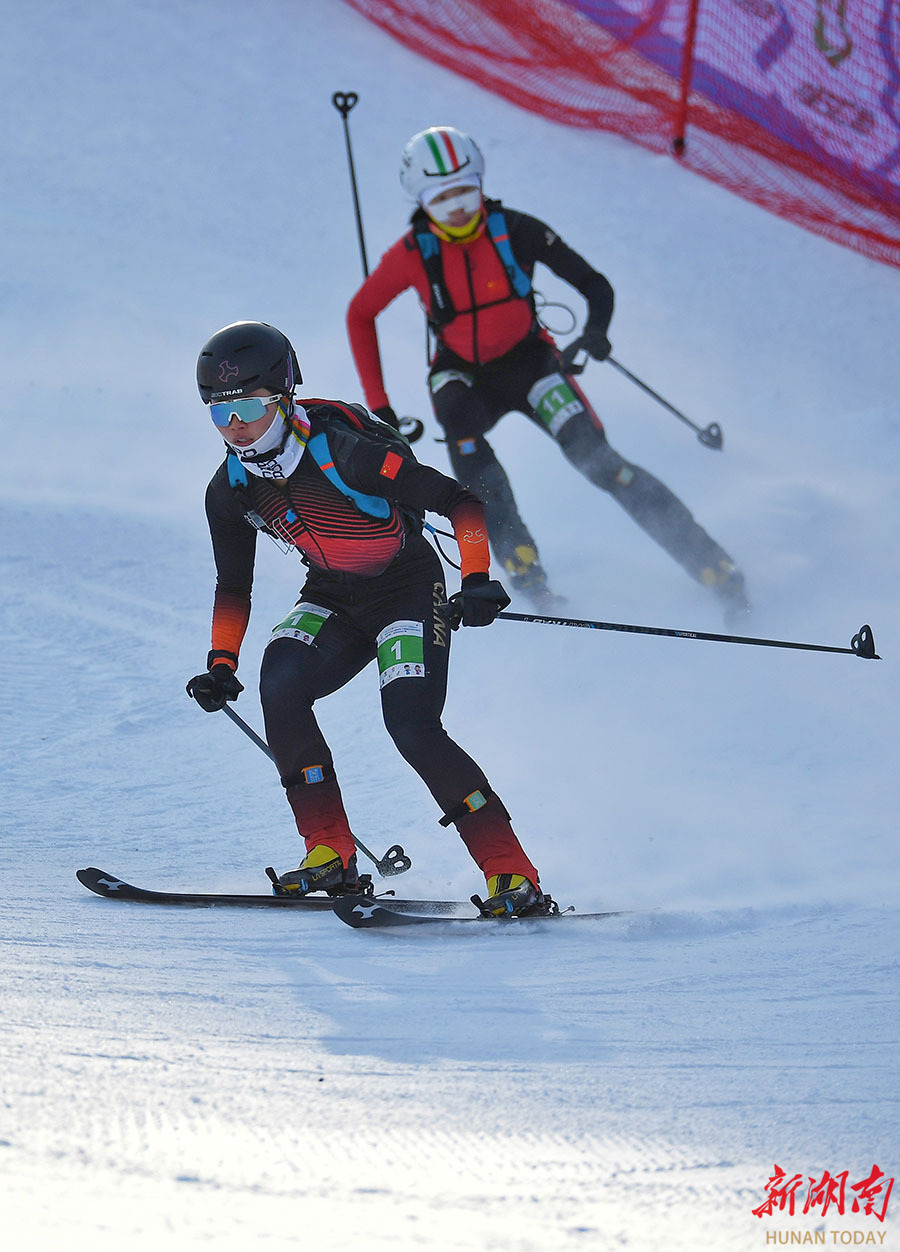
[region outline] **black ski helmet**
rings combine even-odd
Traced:
[[[283,333],[266,323],[255,321],[241,321],[226,326],[211,337],[201,350],[197,365],[197,382],[201,397],[206,404],[246,396],[255,390],[265,388],[274,394],[291,395],[295,386],[303,381],[294,348]]]

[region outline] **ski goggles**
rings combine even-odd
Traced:
[[[265,416],[267,406],[282,400],[282,395],[272,395],[265,397],[257,397],[241,398],[215,403],[209,406],[211,419],[216,426],[222,428],[228,427],[233,417],[244,423],[252,423]]]

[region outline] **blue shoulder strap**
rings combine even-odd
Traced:
[[[246,470],[239,460],[237,456],[229,452],[226,459],[229,483],[232,488],[244,488],[248,486],[248,479]]]
[[[488,215],[487,222],[489,232],[506,271],[511,284],[517,295],[522,298],[528,297],[532,291],[531,281],[516,259],[512,250],[505,218],[501,208],[492,210]]]
[[[341,478],[335,466],[329,449],[325,432],[320,432],[307,442],[307,451],[312,454],[316,463],[329,481],[343,494],[357,505],[362,512],[374,517],[387,519],[391,514],[391,504],[386,498],[362,494],[348,486]]]
[[[440,253],[440,241],[431,231],[426,228],[418,228],[415,233],[416,242],[423,260],[424,261],[430,257]]]
[[[488,232],[501,260],[513,290],[519,298],[528,298],[532,293],[532,282],[518,262],[511,247],[505,216],[500,206],[489,211],[487,218]],[[420,222],[414,229],[414,238],[427,272],[433,298],[436,294],[435,285],[442,289],[440,303],[443,308],[450,303],[444,287],[442,269],[440,265],[440,239]]]

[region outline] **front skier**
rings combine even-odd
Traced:
[[[187,682],[187,692],[208,712],[220,710],[244,690],[235,673],[250,611],[257,530],[262,530],[298,551],[310,570],[296,605],[273,631],[261,662],[260,695],[268,742],[307,852],[298,869],[281,875],[280,882],[290,892],[348,893],[357,889],[356,850],[330,753],[313,712],[314,701],[344,686],[371,661],[377,658],[384,722],[399,751],[425,782],[442,811],[441,825],[453,824],[488,882],[484,909],[497,916],[545,912],[552,904],[540,891],[538,874],[516,838],[508,814],[479,766],[449,737],[442,725],[450,644],[443,573],[436,555],[421,533],[425,509],[449,518],[460,549],[462,584],[456,601],[463,626],[488,625],[509,601],[501,585],[489,578],[490,559],[482,504],[472,493],[432,468],[420,464],[395,435],[389,441],[365,409],[335,401],[294,401],[294,387],[302,381],[294,349],[281,331],[259,321],[233,323],[213,335],[201,351],[197,369],[198,390],[226,444],[227,456],[207,487],[206,506],[217,573],[208,669]]]

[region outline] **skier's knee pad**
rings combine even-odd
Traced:
[[[635,480],[636,468],[628,462],[611,446],[603,433],[588,423],[573,424],[559,441],[562,449],[568,460],[595,485],[606,491],[616,494],[630,487]]]
[[[298,786],[309,786],[334,781],[336,777],[332,763],[318,763],[302,767],[291,775],[281,779],[282,786],[286,791]]]
[[[612,481],[608,489],[616,496],[633,487],[639,470],[618,455],[614,453],[615,463],[614,473],[611,465],[606,472],[612,473]]]
[[[455,472],[462,481],[476,479],[480,481],[488,477],[496,462],[494,452],[482,435],[474,435],[468,434],[459,436],[446,429],[448,451]]]
[[[439,819],[439,824],[444,827],[464,821],[468,816],[485,810],[489,805],[502,813],[505,819],[509,821],[509,815],[502,803],[490,787],[487,785],[471,792]]]

